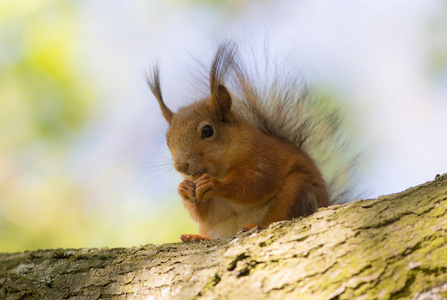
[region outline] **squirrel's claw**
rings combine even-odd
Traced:
[[[199,204],[201,207],[202,203],[202,202],[197,199],[198,198],[193,197],[193,201],[192,201],[194,205],[195,205]]]
[[[197,201],[196,197],[195,196],[195,183],[192,182],[188,180],[183,180],[179,185],[177,191],[178,193],[184,200],[189,201],[195,204]]]

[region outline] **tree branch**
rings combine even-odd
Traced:
[[[73,249],[44,250],[12,254],[0,254],[0,299],[64,299],[133,298],[158,299],[162,298],[175,299],[262,299],[266,298],[327,299],[383,299],[404,297],[418,299],[435,295],[447,296],[447,173],[432,181],[400,193],[343,205],[336,205],[323,209],[308,217],[295,220],[276,223],[261,231],[253,231],[230,238],[197,243],[153,245],[123,249]]]

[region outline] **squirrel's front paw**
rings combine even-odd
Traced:
[[[202,176],[198,178],[195,182],[195,197],[199,202],[200,204],[205,203],[211,198],[215,195],[215,190],[216,186],[218,183],[218,179],[208,174],[203,174]]]
[[[196,203],[197,200],[195,196],[195,184],[191,181],[187,180],[183,180],[179,185],[177,191],[178,193],[184,200]]]

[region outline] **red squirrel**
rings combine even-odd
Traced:
[[[235,45],[228,42],[220,45],[214,57],[210,72],[209,85],[210,91],[209,95],[187,106],[179,108],[175,113],[168,108],[164,101],[161,91],[158,66],[154,68],[152,76],[148,76],[148,83],[169,126],[166,136],[167,143],[172,155],[175,169],[185,178],[179,185],[177,191],[193,220],[198,223],[199,234],[185,234],[180,237],[183,242],[213,239],[235,235],[239,230],[247,230],[255,226],[265,227],[274,222],[309,215],[321,207],[325,207],[331,204],[329,188],[316,164],[303,147],[312,133],[312,127],[308,121],[313,117],[310,108],[306,101],[307,94],[297,94],[296,82],[285,82],[280,86],[278,79],[268,88],[260,88],[258,83],[254,82],[237,58]],[[319,121],[332,118],[320,112]],[[326,126],[330,126],[331,122],[326,122]]]

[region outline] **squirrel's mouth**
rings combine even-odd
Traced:
[[[207,170],[205,169],[204,169],[197,171],[197,172],[192,175],[191,175],[194,180],[198,179],[199,177],[205,173],[206,173]]]

